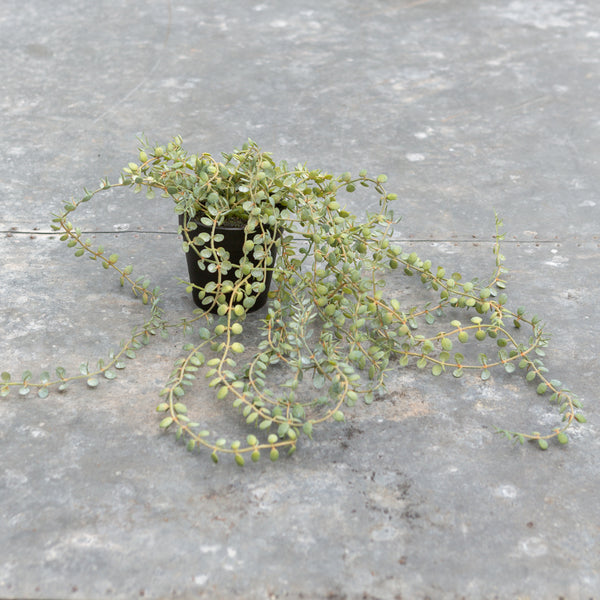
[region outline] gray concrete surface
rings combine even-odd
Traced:
[[[412,369],[394,374],[384,400],[349,411],[346,424],[325,426],[291,458],[241,469],[227,462],[215,467],[206,455],[191,455],[158,430],[154,407],[181,340],[151,344],[118,380],[91,391],[78,387],[44,400],[13,395],[0,401],[0,597],[4,598],[411,599],[465,598],[600,599],[598,388],[599,205],[600,113],[600,5],[594,0],[441,0],[301,1],[116,0],[59,2],[3,0],[0,6],[0,255],[2,259],[0,369],[12,371],[76,365],[112,349],[139,319],[140,307],[99,269],[91,271],[69,254],[49,231],[50,214],[104,175],[114,176],[135,150],[137,134],[162,142],[180,133],[190,148],[218,153],[253,138],[278,157],[338,171],[387,172],[403,219],[397,235],[413,248],[471,276],[490,272],[494,208],[505,218],[511,298],[548,321],[553,337],[546,363],[583,398],[589,423],[574,430],[570,445],[543,453],[531,447],[512,447],[493,434],[494,424],[528,428],[551,423],[555,412],[517,378],[496,374],[491,381],[434,379]],[[168,205],[117,194],[77,215],[78,223],[99,242],[131,259],[163,287],[169,313],[185,314],[192,306],[175,279],[186,272]],[[199,387],[198,408],[218,425],[235,421],[235,415]]]

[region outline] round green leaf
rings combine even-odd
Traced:
[[[343,412],[338,410],[339,411],[334,412],[333,417],[334,420],[340,422],[344,421],[345,419]]]
[[[169,416],[170,417],[166,417],[160,422],[159,427],[163,429],[165,429],[169,427],[173,422],[173,418]]]

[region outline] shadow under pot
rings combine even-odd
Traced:
[[[186,256],[190,284],[193,284],[192,293],[194,303],[201,308],[216,313],[220,304],[231,302],[232,292],[221,294],[222,298],[218,298],[219,278],[222,284],[227,281],[235,286],[241,278],[245,280],[236,293],[241,293],[232,304],[242,304],[248,313],[263,307],[266,303],[277,253],[276,245],[272,244],[270,253],[272,260],[270,266],[265,264],[266,256],[259,259],[255,258],[255,251],[260,252],[260,248],[248,248],[244,227],[235,227],[221,226],[213,228],[194,220],[197,228],[187,233],[192,242]],[[224,261],[232,266],[225,273],[219,264]],[[184,215],[179,215],[179,224],[184,227]],[[210,242],[214,233],[218,241]],[[182,232],[183,240],[187,241],[184,230]],[[252,234],[247,238],[253,243]],[[264,282],[264,289],[259,291],[261,286]],[[217,302],[213,301],[216,292]]]

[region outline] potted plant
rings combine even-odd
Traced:
[[[120,348],[91,370],[85,363],[78,374],[69,376],[59,367],[54,378],[45,372],[35,383],[29,370],[18,380],[3,372],[0,393],[5,396],[15,386],[24,394],[35,388],[44,397],[54,383],[62,390],[73,380],[84,378],[95,388],[103,377],[110,379],[153,338],[176,327],[195,334],[194,341],[187,341],[160,394],[160,428],[174,430],[190,450],[207,448],[215,462],[226,453],[241,465],[266,453],[275,461],[283,449],[293,453],[301,435],[312,436],[315,426],[327,420],[344,421],[343,409],[360,401],[369,404],[384,386],[387,370],[412,363],[436,376],[448,373],[457,378],[472,370],[485,381],[493,368],[522,372],[540,395],[548,393],[551,401],[557,403],[561,422],[549,432],[520,433],[501,428],[497,431],[514,441],[533,440],[544,450],[551,439],[567,443],[567,430],[574,421],[585,422],[577,397],[549,376],[542,361],[547,340],[539,318],[527,316],[523,308],[510,309],[505,291],[501,222],[496,218],[495,271],[487,283],[468,280],[397,246],[391,237],[396,220],[390,207],[397,197],[384,188],[387,177],[345,173],[337,176],[301,165],[278,164],[251,140],[219,162],[208,154],[188,154],[177,137],[165,147],[142,142],[137,160],[129,163],[117,183],[105,181],[79,201],[67,203],[62,214],[56,216],[52,227],[78,256],[86,255],[113,270],[150,309],[149,317]],[[144,277],[133,278],[131,266],[120,267],[118,256],[94,247],[70,221],[71,215],[81,204],[114,187],[130,187],[152,198],[157,190],[172,202],[191,273],[186,286],[197,305],[192,317],[172,324],[165,316],[158,290]],[[193,383],[203,369],[217,400],[229,399],[249,428],[246,438],[228,440],[188,413],[188,397],[193,401]],[[423,306],[403,307],[397,298],[385,296],[385,274],[397,269],[423,285],[426,295]],[[361,218],[345,209],[343,196],[363,188],[377,194],[377,206]],[[270,299],[260,322],[261,340],[246,351],[245,319]],[[231,247],[226,236],[233,230],[238,239]]]
[[[191,292],[197,305],[216,313],[234,297],[249,312],[261,308],[266,300],[279,240],[280,226],[274,210],[286,207],[291,200],[291,193],[281,184],[282,169],[276,165],[268,154],[264,153],[253,143],[246,144],[242,150],[224,156],[226,162],[218,162],[208,154],[190,156],[181,148],[180,139],[163,153],[161,148],[140,150],[140,166],[132,164],[125,171],[149,190],[158,188],[174,200],[176,213],[179,217],[179,229],[184,238],[183,249],[187,256]]]

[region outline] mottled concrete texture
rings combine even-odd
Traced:
[[[600,598],[600,544],[598,407],[599,331],[595,307],[599,296],[600,210],[600,4],[595,0],[262,0],[146,0],[3,0],[0,6],[0,255],[2,260],[0,370],[37,372],[60,364],[72,368],[113,348],[139,320],[141,308],[103,271],[75,259],[49,230],[50,214],[104,176],[114,177],[135,150],[140,133],[162,143],[179,133],[193,150],[220,153],[252,137],[277,157],[341,172],[363,169],[387,173],[403,219],[397,235],[418,252],[472,276],[491,272],[494,208],[505,218],[511,298],[548,321],[553,336],[546,364],[584,400],[588,424],[574,429],[571,444],[543,453],[530,446],[514,447],[493,434],[493,426],[551,427],[556,413],[516,376],[495,375],[491,381],[434,379],[415,369],[393,373],[386,396],[372,406],[347,411],[347,422],[324,427],[291,458],[241,469],[227,461],[215,467],[205,454],[190,454],[157,428],[157,395],[179,351],[180,339],[154,343],[117,380],[90,391],[77,386],[43,400],[14,394],[0,401],[0,598],[151,598],[372,600],[518,598],[583,600]],[[136,196],[115,194],[77,214],[77,223],[98,242],[130,259],[164,289],[166,309],[177,316],[192,308],[176,278],[186,273],[169,205]],[[199,385],[198,409],[217,424],[237,421],[234,413]]]

